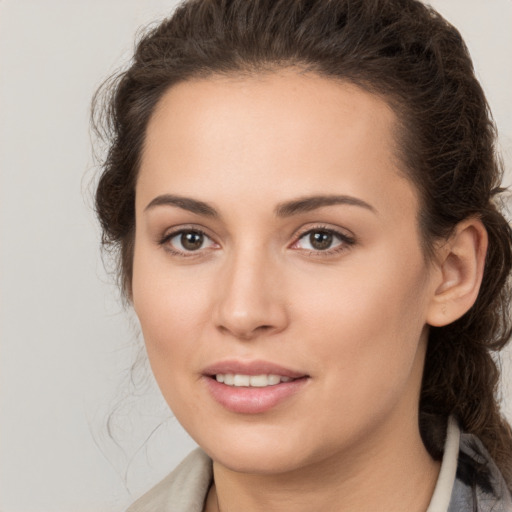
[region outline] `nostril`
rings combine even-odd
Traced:
[[[254,330],[256,331],[260,330],[261,331],[265,331],[272,330],[274,327],[270,325],[263,325],[258,327]]]
[[[252,328],[245,329],[241,327],[239,328],[232,327],[228,327],[221,325],[217,328],[224,334],[228,334],[244,340],[250,340],[259,335],[269,333],[278,329],[271,325],[262,325]]]

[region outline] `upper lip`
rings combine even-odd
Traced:
[[[302,372],[293,370],[274,363],[260,360],[247,361],[233,360],[226,360],[214,363],[205,368],[202,373],[207,376],[211,376],[219,374],[239,374],[256,376],[254,375],[278,375],[295,379],[308,376],[307,374]]]

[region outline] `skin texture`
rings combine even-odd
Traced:
[[[204,510],[281,510],[420,511],[427,508],[439,470],[421,443],[417,421],[419,394],[429,324],[445,325],[468,310],[478,291],[485,252],[485,231],[475,219],[461,225],[450,241],[440,245],[436,261],[427,263],[422,252],[417,221],[419,205],[416,191],[399,168],[393,136],[396,116],[384,101],[351,85],[288,70],[253,77],[214,78],[178,84],[165,93],[150,122],[136,190],[136,228],[132,299],[141,324],[153,372],[167,402],[182,425],[214,460],[214,482]],[[226,360],[271,362],[308,376],[299,391],[264,413],[244,414],[225,409],[210,394],[203,371],[207,366]],[[335,194],[367,203],[326,205],[299,212],[283,212],[282,204],[312,196],[331,196]],[[159,204],[166,193],[204,202],[216,212],[187,210],[188,204]],[[180,229],[205,232],[201,247],[187,252],[181,243]],[[311,230],[336,232],[327,251],[313,248],[308,234]]]

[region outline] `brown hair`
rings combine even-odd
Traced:
[[[179,6],[174,15],[146,34],[138,43],[131,66],[107,85],[108,96],[106,108],[97,103],[96,115],[104,116],[109,148],[97,190],[96,205],[103,232],[103,245],[119,250],[121,284],[126,295],[130,297],[135,220],[134,215],[135,186],[146,127],[157,103],[167,89],[178,82],[214,74],[253,73],[294,66],[334,79],[348,81],[383,97],[394,108],[400,123],[397,135],[403,167],[421,194],[420,223],[427,257],[431,253],[435,241],[450,235],[457,223],[469,217],[479,217],[488,231],[489,244],[483,281],[476,303],[467,314],[447,327],[431,328],[420,402],[420,426],[425,444],[435,458],[443,451],[436,434],[439,417],[444,424],[448,415],[455,415],[465,430],[479,436],[512,487],[512,431],[501,415],[496,397],[500,374],[492,353],[504,347],[512,331],[509,315],[509,278],[512,262],[512,236],[508,223],[496,207],[495,198],[503,175],[494,147],[496,135],[484,94],[474,74],[471,59],[458,31],[433,10],[416,0],[190,0]]]

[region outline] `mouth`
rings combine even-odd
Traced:
[[[290,382],[294,380],[290,377],[273,374],[249,375],[225,373],[227,374],[217,374],[212,376],[217,382],[222,383],[228,386],[239,387],[256,387],[260,388],[277,385],[284,382]]]
[[[249,362],[227,361],[210,366],[202,373],[210,394],[216,402],[229,411],[240,414],[257,414],[266,412],[291,399],[301,390],[310,379],[308,374],[285,368],[272,363],[257,361]]]

